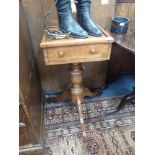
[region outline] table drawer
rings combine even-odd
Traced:
[[[94,45],[89,45],[73,46],[57,47],[53,47],[45,48],[44,51],[44,57],[46,65],[59,64],[74,63],[83,62],[100,61],[108,60],[110,59],[111,45],[112,44],[96,44]]]

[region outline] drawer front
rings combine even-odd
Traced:
[[[48,48],[44,49],[44,57],[46,65],[62,64],[83,62],[98,61],[109,60],[110,56],[111,48],[111,44],[97,44],[95,45],[91,45],[73,46],[60,47]]]

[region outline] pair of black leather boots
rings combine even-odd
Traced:
[[[86,38],[89,36],[87,35],[97,36],[101,36],[102,34],[101,30],[98,27],[93,21],[90,15],[90,8],[91,0],[76,0],[77,16],[77,22],[72,15],[71,4],[70,0],[55,0],[56,2],[56,7],[58,15],[58,21],[60,30],[65,33],[71,33],[69,34],[73,37],[80,38]]]

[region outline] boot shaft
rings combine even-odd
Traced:
[[[76,6],[78,14],[79,13],[85,12],[89,12],[90,10],[91,0],[75,0],[76,2]]]
[[[71,12],[71,4],[70,0],[55,0],[55,3],[57,4],[55,4],[57,11],[58,14],[66,14],[68,11]]]
[[[71,11],[71,4],[70,0],[55,0],[56,6],[56,7],[58,14],[62,14],[67,12],[70,11]],[[77,10],[79,13],[82,12],[88,11],[89,13],[90,8],[91,0],[75,0],[75,2]]]
[[[79,5],[83,6],[84,5],[92,3],[91,2],[91,0],[74,0],[76,1],[80,4]]]
[[[72,36],[78,38],[86,38],[88,36],[87,32],[82,29],[82,28],[77,22],[74,18],[72,14],[71,5],[71,1],[69,0],[55,0],[56,4],[55,4],[56,6],[58,17],[59,28],[62,32],[67,33],[68,33]]]
[[[76,5],[77,11],[77,18],[78,22],[83,29],[87,31],[89,35],[96,36],[97,36],[97,37],[102,35],[102,32],[101,31],[95,23],[92,18],[90,14],[90,10],[91,0],[75,0],[77,1]]]

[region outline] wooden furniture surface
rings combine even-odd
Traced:
[[[109,60],[110,58],[111,49],[111,45],[113,41],[113,39],[105,30],[103,36],[99,37],[91,37],[91,36],[86,39],[77,39],[73,38],[57,40],[50,40],[44,35],[41,41],[40,46],[43,49],[45,64],[48,65],[67,64],[70,63],[80,63],[85,62],[100,61]]]
[[[125,34],[120,34],[120,35],[112,33],[108,30],[110,34],[115,40],[115,41],[112,45],[111,57],[107,68],[108,72],[107,73],[107,78],[106,83],[108,84],[113,82],[120,77],[121,74],[124,73],[134,74],[135,72],[135,54],[134,56],[135,50],[135,5],[134,0],[119,0],[117,1],[116,2],[114,16],[120,16],[127,17],[129,20],[129,29],[127,33]]]
[[[23,5],[27,20],[33,45],[35,56],[36,57],[42,85],[44,92],[49,93],[61,92],[65,89],[67,84],[69,83],[68,78],[68,73],[65,71],[69,68],[69,64],[61,65],[51,65],[45,66],[44,61],[44,57],[42,51],[42,50],[39,45],[40,45],[40,41],[42,37],[43,29],[43,19],[44,17],[49,11],[53,5],[54,4],[54,0],[22,0]],[[85,68],[84,77],[84,83],[90,88],[105,87],[105,82],[107,74],[107,69],[108,61],[98,61],[94,62],[84,63],[81,65]],[[115,7],[115,3],[111,3],[111,2],[104,5],[101,0],[92,0],[91,10],[91,14],[96,23],[100,25],[103,29],[107,29],[110,27],[111,23],[111,19],[114,14]],[[58,21],[57,14],[55,7],[52,7],[54,8],[50,11],[50,15],[46,18],[46,24],[49,25],[56,26],[58,25]],[[101,15],[98,14],[100,13]]]
[[[119,34],[111,32],[110,33],[111,37],[112,35],[115,40],[115,43],[122,48],[126,49],[127,51],[132,53],[135,54],[135,34],[134,30],[132,30],[129,26],[129,31],[128,29],[127,33]]]
[[[34,57],[32,44],[30,36],[29,31],[24,13],[21,1],[20,0],[19,7],[19,11],[20,15],[19,20],[19,154],[23,155],[25,154],[34,155],[41,155],[43,148],[42,143],[43,117],[43,103],[41,83],[39,77],[36,61]]]
[[[113,33],[109,31],[109,34],[114,37],[114,42],[112,45],[111,58],[108,65],[107,79],[106,83],[108,84],[111,83],[120,77],[120,75],[125,73],[130,74],[134,74],[135,72],[135,26],[134,22],[130,22],[129,24],[129,28],[127,33],[119,34]]]
[[[71,83],[71,87],[70,89],[63,92],[59,97],[51,98],[48,99],[49,102],[53,101],[52,102],[64,100],[67,98],[71,99],[74,104],[78,106],[79,115],[80,119],[81,127],[83,132],[82,132],[84,140],[86,140],[86,135],[83,117],[82,112],[82,108],[81,104],[83,103],[83,98],[86,96],[96,96],[100,94],[96,92],[92,93],[88,88],[84,88],[82,85],[83,77],[83,71],[81,63],[88,62],[102,61],[109,60],[110,58],[111,49],[111,45],[114,40],[113,39],[107,32],[103,30],[103,35],[100,37],[89,37],[85,39],[80,39],[70,38],[58,40],[49,40],[45,34],[41,40],[40,47],[43,48],[44,59],[46,65],[71,64],[70,77]]]

